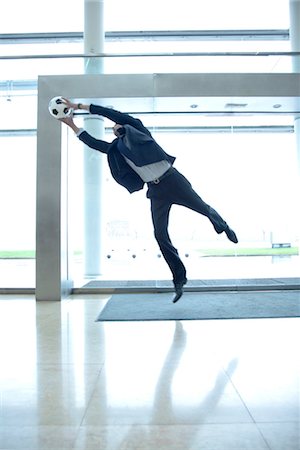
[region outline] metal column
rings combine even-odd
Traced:
[[[48,88],[48,83],[39,82],[38,115],[37,154],[37,186],[36,209],[36,300],[59,300],[70,292],[72,287],[68,272],[67,215],[67,146],[64,140],[67,130],[62,128],[60,122],[50,117],[47,106],[50,98],[54,97],[58,93]]]
[[[84,146],[84,268],[85,276],[96,276],[100,274],[101,249],[101,200],[101,172],[102,154],[91,151],[87,146]],[[89,55],[103,53],[105,36],[104,29],[104,4],[103,0],[85,0],[84,5],[84,53]],[[103,139],[104,135],[104,120],[100,117],[89,117],[84,120],[84,127],[90,134],[99,139]],[[92,56],[84,60],[84,70],[85,74],[99,74],[103,73],[103,58],[93,58]]]
[[[291,52],[300,52],[300,0],[290,0],[289,4],[290,10],[290,32]],[[296,114],[294,120],[294,126],[296,141],[298,160],[298,171],[300,176],[300,114]],[[292,62],[293,72],[300,73],[300,56],[294,56]]]

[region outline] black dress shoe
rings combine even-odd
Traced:
[[[229,240],[233,242],[234,243],[238,243],[238,239],[235,233],[231,228],[228,227],[224,230]]]
[[[182,297],[183,293],[183,286],[187,283],[187,279],[185,277],[182,281],[174,283],[175,291],[175,296],[173,300],[173,303],[175,303]]]

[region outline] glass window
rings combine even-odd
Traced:
[[[2,33],[34,33],[38,32],[43,33],[59,31],[77,31],[83,29],[83,13],[84,1],[80,0],[51,0],[51,2],[42,2],[38,0],[26,0],[25,2],[21,1],[15,1],[5,2],[1,5],[0,28]]]
[[[0,231],[0,264],[1,268],[0,287],[35,287],[35,226],[36,214],[35,210],[36,200],[36,133],[19,132],[14,136],[6,136],[0,135],[0,165],[1,169],[0,186],[0,208],[1,212]]]
[[[250,276],[258,271],[263,276],[270,274],[291,275],[296,272],[294,248],[298,248],[299,236],[295,225],[299,220],[293,204],[297,204],[296,193],[297,166],[292,117],[282,116],[256,116],[245,118],[153,115],[140,116],[147,125],[154,128],[153,134],[169,152],[177,157],[176,165],[192,182],[196,190],[235,226],[245,249],[258,252],[259,247],[271,249],[272,254],[252,260],[253,265],[249,271],[249,257],[244,257],[248,265],[240,264],[242,256],[234,256],[224,271],[224,257],[218,257],[216,253],[229,251],[223,237],[213,235],[210,225],[192,213],[175,208],[172,212],[170,230],[193,276],[199,276],[192,271],[200,264],[202,276],[215,276],[216,262],[219,276],[229,277],[234,275]],[[1,210],[5,218],[0,224],[0,242],[1,286],[34,286],[36,149],[37,79],[39,75],[62,74],[80,74],[84,72],[84,62],[79,58],[51,58],[47,59],[1,60],[0,101]],[[176,2],[170,0],[145,2],[138,0],[104,0],[104,27],[106,32],[174,30],[289,30],[289,0],[254,0],[250,1],[230,0],[191,0]],[[139,277],[169,278],[169,273],[154,241],[148,202],[144,191],[131,196],[113,181],[105,161],[102,168],[101,232],[103,236],[102,279]],[[290,57],[277,55],[262,57],[159,57],[105,58],[104,73],[202,72],[292,72]],[[84,32],[84,0],[56,0],[46,3],[35,0],[3,2],[0,19],[1,33],[42,33],[46,33]],[[290,52],[290,42],[287,36],[274,39],[230,39],[215,37],[211,39],[176,38],[168,39],[124,39],[108,38],[105,43],[105,53],[126,54],[212,52]],[[69,231],[72,254],[70,261],[75,280],[84,280],[83,195],[84,176],[81,145],[74,136],[70,137],[70,216],[75,218]],[[79,39],[51,42],[46,40],[39,43],[1,43],[0,55],[73,54],[83,52],[83,41]],[[150,274],[147,263],[150,251],[154,270]],[[286,249],[273,250],[277,244],[289,244]],[[288,233],[283,221],[289,219]],[[190,165],[190,159],[197,161],[197,166]],[[108,141],[113,137],[107,128]],[[272,128],[262,132],[264,126]],[[14,270],[6,270],[13,265]]]
[[[288,28],[288,0],[278,0],[275,2],[271,0],[254,0],[250,1],[230,0],[225,1],[221,0],[188,0],[184,2],[175,2],[171,0],[154,0],[142,3],[138,0],[130,0],[126,2],[119,0],[105,2],[106,30],[185,30],[200,29],[204,30],[221,29],[254,29],[269,28],[273,29],[284,28]]]
[[[165,150],[176,157],[175,167],[187,177],[204,201],[214,207],[235,230],[239,238],[238,248],[232,245],[223,234],[217,235],[209,221],[204,217],[183,207],[172,206],[169,231],[174,244],[178,249],[187,266],[190,279],[211,278],[258,278],[298,276],[299,211],[293,207],[297,202],[297,157],[292,117],[272,117],[268,116],[232,117],[171,116],[155,114],[139,116],[152,131],[154,137]],[[170,274],[154,238],[150,210],[150,202],[146,197],[146,189],[131,195],[113,180],[103,154],[103,172],[101,186],[101,271],[100,280],[170,280]],[[73,184],[70,189],[73,207],[74,220],[70,219],[72,240],[76,250],[71,258],[76,286],[86,283],[84,272],[83,203],[83,187],[77,181],[84,183],[81,145],[74,136],[69,139],[69,150]],[[105,140],[111,141],[114,137],[107,127]]]
[[[231,0],[187,0],[183,2],[175,2],[171,0],[153,0],[145,3],[139,0],[104,0],[105,27],[106,31],[121,30],[191,30],[238,29],[287,29],[289,25],[289,0],[253,0],[249,1]],[[84,18],[84,0],[54,0],[45,3],[38,0],[28,0],[24,2],[17,1],[17,15],[16,11],[16,2],[4,2],[1,9],[0,28],[2,33],[10,33],[82,31]]]

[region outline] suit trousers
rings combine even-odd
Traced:
[[[184,206],[205,216],[209,219],[217,233],[221,233],[226,229],[227,224],[219,214],[209,205],[202,200],[202,199],[193,189],[190,182],[179,172],[172,167],[171,174],[161,180],[156,184],[148,183],[147,197],[151,202],[151,211],[154,230],[154,235],[164,258],[172,272],[174,284],[183,281],[186,277],[186,269],[180,258],[177,250],[172,243],[168,231],[169,217],[171,206],[175,204]]]

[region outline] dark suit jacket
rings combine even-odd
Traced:
[[[124,144],[126,145],[125,156],[129,158],[135,165],[140,166],[160,161],[164,159],[173,164],[176,158],[167,154],[155,141],[148,130],[139,119],[136,119],[126,113],[122,113],[113,109],[91,104],[90,109],[90,113],[104,116],[116,123],[123,125],[126,131],[124,137],[114,139],[111,143],[94,138],[84,130],[78,138],[88,146],[103,153],[107,153],[108,163],[113,177],[120,185],[124,186],[130,193],[143,189],[144,182],[136,172],[127,164],[118,147],[118,139],[123,139]]]

